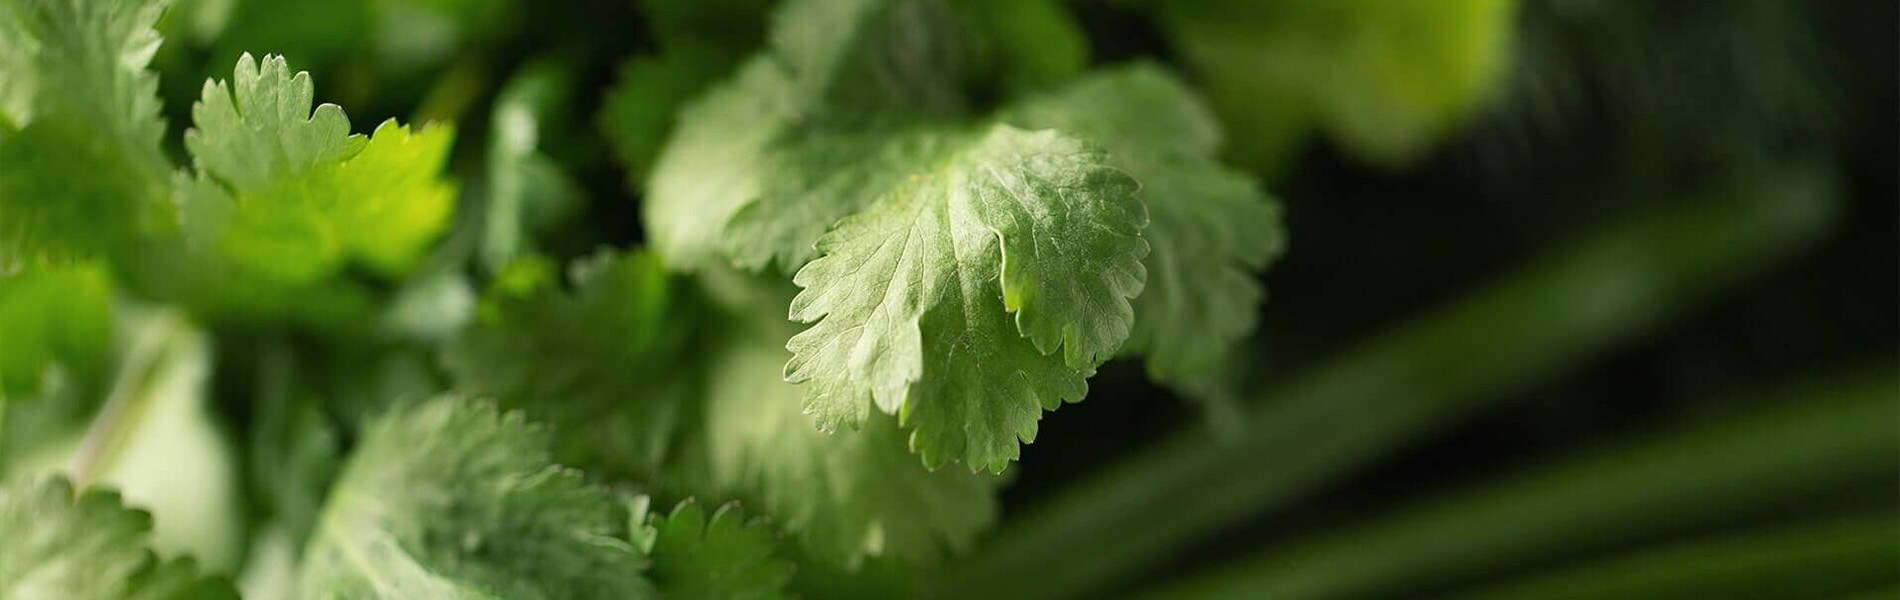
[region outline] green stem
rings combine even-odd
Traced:
[[[1861,592],[1838,596],[1839,600],[1891,600],[1895,598],[1900,598],[1900,585],[1890,585],[1883,587],[1879,587]]]
[[[1465,600],[1611,600],[1647,598],[1819,597],[1866,589],[1877,584],[1900,582],[1900,536],[1895,535],[1896,514],[1887,512],[1806,522],[1769,531],[1756,531],[1647,549],[1458,596]]]
[[[83,488],[89,485],[117,460],[117,456],[133,432],[138,431],[151,404],[149,388],[168,360],[177,337],[185,332],[185,325],[177,315],[165,313],[154,317],[131,333],[132,339],[115,375],[112,386],[96,417],[91,422],[69,464],[68,470],[76,487]]]
[[[1836,207],[1822,177],[1798,174],[1716,190],[1710,197],[1643,214],[1533,262],[1525,269],[1459,302],[1428,314],[1255,399],[1255,409],[1236,438],[1198,430],[1183,433],[1066,490],[1036,510],[1013,521],[991,544],[945,575],[939,597],[1074,597],[1132,579],[1180,549],[1234,522],[1269,512],[1372,462],[1497,405],[1515,389],[1551,377],[1656,325],[1684,306],[1709,298],[1726,285],[1762,270],[1820,237]]]
[[[1818,384],[1753,404],[1762,407],[1721,422],[1590,455],[1488,485],[1408,506],[1393,514],[1304,543],[1272,551],[1149,596],[1155,598],[1341,598],[1382,597],[1572,552],[1605,547],[1662,531],[1712,523],[1889,476],[1900,467],[1900,425],[1894,402],[1900,371],[1890,367],[1824,379]],[[1890,538],[1892,517],[1878,531]]]

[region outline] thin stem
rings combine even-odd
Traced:
[[[1889,585],[1882,587],[1878,587],[1860,592],[1839,596],[1837,600],[1891,600],[1895,598],[1900,598],[1900,585]]]
[[[1892,511],[1808,521],[1794,525],[1649,548],[1456,596],[1463,600],[1617,600],[1631,598],[1813,597],[1850,592],[1900,581],[1900,537],[1893,533],[1896,516]]]
[[[1515,389],[1554,376],[1656,325],[1686,306],[1709,298],[1726,285],[1761,271],[1816,239],[1833,217],[1834,199],[1821,176],[1785,175],[1778,178],[1740,183],[1706,198],[1639,215],[1535,261],[1521,271],[1257,397],[1240,436],[1217,436],[1202,430],[1184,432],[1066,490],[1011,525],[971,560],[950,570],[937,591],[945,598],[1029,597],[1062,598],[1100,591],[1140,575],[1174,552],[1232,523],[1275,510],[1364,466],[1500,404]]]
[[[1408,506],[1388,516],[1251,558],[1148,597],[1174,599],[1251,597],[1296,599],[1382,597],[1588,549],[1606,547],[1661,532],[1714,522],[1888,476],[1900,467],[1900,423],[1893,400],[1900,371],[1889,367],[1854,374],[1835,374],[1807,387],[1748,404],[1762,407],[1724,421],[1585,456],[1496,483]],[[1891,536],[1891,516],[1881,533]]]
[[[148,388],[169,357],[176,337],[184,331],[185,326],[175,314],[163,313],[144,323],[132,333],[131,343],[120,364],[110,390],[97,415],[90,424],[67,467],[76,487],[85,488],[115,462],[117,456],[132,433],[138,430],[150,405]]]

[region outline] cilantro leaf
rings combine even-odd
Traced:
[[[736,498],[771,515],[814,561],[856,567],[867,556],[890,556],[911,564],[929,564],[971,545],[975,536],[997,519],[994,477],[951,470],[930,471],[907,454],[902,430],[891,415],[871,415],[861,429],[827,434],[815,430],[799,407],[806,390],[783,380],[784,345],[795,329],[783,320],[758,318],[753,298],[733,306],[717,344],[708,350],[703,426],[684,453],[701,453],[705,465],[683,460],[679,468],[709,480],[682,491],[703,498]],[[755,297],[772,305],[782,305],[784,296],[772,289]]]
[[[142,227],[159,226],[172,167],[158,145],[166,127],[160,118],[155,76],[146,69],[160,41],[153,27],[164,7],[156,0],[0,0],[0,268],[20,260],[63,260],[96,255],[132,237]]]
[[[642,575],[646,557],[628,538],[628,514],[608,493],[585,484],[578,473],[555,466],[549,454],[547,430],[526,423],[519,413],[500,413],[490,405],[449,397],[398,408],[371,423],[334,487],[306,553],[298,582],[303,596],[315,598],[649,598],[655,593]]]
[[[1106,156],[1086,144],[1054,132],[1028,132],[998,124],[928,170],[916,172],[866,210],[845,220],[817,242],[821,256],[800,270],[794,281],[806,290],[793,301],[791,317],[814,325],[787,344],[795,355],[785,370],[789,381],[813,384],[807,407],[825,429],[861,425],[871,404],[915,427],[910,444],[932,468],[957,459],[998,472],[1017,455],[1017,440],[1032,441],[1040,412],[1083,397],[1089,373],[1118,349],[1132,326],[1130,299],[1141,292],[1146,273],[1140,262],[1149,249],[1138,235],[1147,218],[1132,179],[1105,164]]]
[[[609,91],[600,117],[602,129],[637,183],[645,181],[681,107],[732,72],[762,41],[768,9],[774,0],[642,0],[640,4],[654,38],[660,43],[660,53],[634,57],[623,64],[615,87]]]
[[[961,103],[959,61],[972,41],[941,2],[791,2],[777,14],[769,51],[754,57],[729,83],[690,107],[655,171],[647,219],[656,248],[672,265],[697,269],[722,258],[751,270],[776,262],[808,291],[793,302],[792,318],[816,325],[792,341],[788,380],[813,383],[807,408],[826,430],[860,425],[874,404],[914,430],[909,444],[933,467],[957,460],[998,471],[1017,454],[1018,440],[1032,440],[1040,413],[1083,396],[1086,376],[1121,347],[1133,324],[1129,300],[1141,292],[1147,247],[1138,234],[1148,220],[1131,179],[1107,164],[1104,154],[1062,134],[971,124]]]
[[[445,228],[455,192],[453,186],[437,178],[448,152],[451,133],[447,127],[433,127],[414,132],[389,120],[369,138],[349,133],[350,123],[340,108],[326,103],[311,110],[314,91],[308,73],[290,74],[283,58],[268,56],[260,63],[247,54],[238,60],[232,81],[206,82],[202,100],[193,108],[194,128],[185,134],[185,145],[194,158],[198,173],[185,188],[184,222],[194,242],[260,280],[288,285],[308,284],[331,275],[353,263],[387,276],[401,275],[416,266],[428,244]]]
[[[955,6],[972,22],[985,75],[996,79],[1004,91],[1027,92],[1063,81],[1081,73],[1087,67],[1089,51],[1084,33],[1059,0],[958,0]]]
[[[615,85],[607,94],[600,118],[603,131],[636,182],[646,179],[681,107],[716,81],[738,62],[735,53],[711,45],[687,45],[655,56],[644,56],[628,60],[620,68]]]
[[[667,515],[652,515],[648,524],[654,536],[650,553],[653,557],[652,578],[664,597],[679,600],[789,600],[785,588],[792,575],[792,564],[777,555],[776,533],[760,519],[748,519],[735,502],[722,505],[709,515],[695,502],[688,500],[678,505]]]
[[[1139,195],[1153,219],[1142,235],[1150,245],[1147,287],[1134,301],[1135,327],[1123,352],[1144,354],[1149,373],[1158,380],[1171,382],[1212,369],[1239,340],[1253,331],[1263,293],[1255,273],[1280,253],[1284,240],[1276,205],[1249,177],[1222,167],[1215,158],[1221,140],[1217,124],[1208,111],[1183,84],[1149,63],[1094,73],[1071,84],[1021,102],[1005,110],[1002,119],[1029,128],[1053,128],[1079,135],[1106,147],[1112,164],[1143,182]]]
[[[146,547],[152,520],[146,512],[125,508],[116,493],[97,490],[78,492],[61,476],[18,481],[0,489],[0,546],[6,550],[0,559],[0,596],[30,600],[100,600],[145,599],[189,600],[236,599],[238,595],[227,580],[199,576],[190,559],[162,560]]]
[[[571,274],[573,292],[548,284],[531,284],[516,297],[497,299],[484,318],[444,352],[444,363],[463,391],[497,398],[505,407],[523,409],[562,432],[554,448],[561,461],[601,469],[616,475],[641,478],[652,474],[669,456],[691,379],[673,376],[678,359],[686,350],[690,329],[676,325],[687,310],[657,260],[649,254],[604,252],[575,264]]]
[[[788,3],[775,12],[768,50],[749,59],[728,83],[717,86],[681,112],[672,137],[654,164],[644,215],[649,241],[671,267],[692,269],[721,263],[725,257],[755,270],[776,259],[788,273],[811,258],[811,242],[829,226],[873,197],[848,182],[850,178],[888,173],[886,169],[854,168],[842,172],[843,184],[825,178],[823,168],[848,165],[866,155],[858,147],[885,148],[881,136],[818,140],[815,144],[838,146],[829,160],[804,148],[808,138],[843,131],[876,131],[935,115],[955,115],[964,111],[958,64],[964,53],[947,10],[940,3],[912,0],[801,0]],[[744,235],[727,233],[728,222],[747,206],[792,202],[784,232],[757,244]]]

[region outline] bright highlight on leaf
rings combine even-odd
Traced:
[[[149,514],[123,506],[117,493],[97,490],[76,491],[63,476],[14,481],[0,488],[0,545],[0,597],[25,600],[236,600],[237,594],[228,581],[200,576],[190,559],[162,560],[147,547],[152,522]]]
[[[400,275],[413,268],[430,242],[446,227],[455,189],[436,176],[445,162],[452,135],[447,127],[430,127],[414,132],[389,120],[368,137],[351,134],[349,121],[338,106],[325,104],[311,110],[315,90],[307,73],[291,75],[282,57],[267,56],[260,64],[248,54],[239,60],[232,81],[206,82],[202,101],[193,108],[194,128],[185,134],[185,144],[195,160],[196,175],[184,188],[184,222],[193,241],[258,278],[287,285],[306,284],[328,276],[350,264],[360,264],[382,275]]]
[[[1158,380],[1179,382],[1208,372],[1252,329],[1261,292],[1253,276],[1282,246],[1276,209],[1252,180],[1218,165],[1219,131],[1206,109],[1183,86],[1151,65],[1090,75],[1002,108],[990,121],[968,114],[959,65],[997,41],[1021,43],[1022,32],[994,23],[1012,10],[981,2],[966,6],[983,30],[933,1],[793,2],[780,11],[769,48],[686,112],[655,171],[646,213],[653,241],[671,265],[695,270],[722,261],[755,271],[776,264],[807,290],[791,306],[790,317],[813,325],[789,344],[788,381],[811,384],[806,408],[826,430],[859,425],[874,405],[912,431],[909,444],[932,468],[955,461],[999,472],[1035,434],[1039,413],[1082,398],[1095,367],[1116,354],[1143,354]],[[835,36],[808,31],[821,15],[848,26]],[[905,79],[880,78],[880,65],[907,62]],[[1065,69],[1021,64],[1047,82]]]
[[[1147,220],[1131,178],[1105,165],[1106,156],[1080,142],[1052,132],[1033,133],[1001,125],[970,139],[929,171],[915,172],[870,208],[846,220],[817,243],[822,256],[802,269],[794,281],[807,290],[792,302],[792,318],[815,324],[787,345],[796,354],[785,370],[789,381],[812,384],[807,407],[825,428],[861,425],[871,404],[915,427],[911,444],[932,468],[957,459],[998,472],[1016,456],[1018,440],[1032,441],[1040,412],[1083,397],[1086,377],[1118,348],[1133,324],[1129,299],[1139,293],[1146,273],[1140,263],[1148,248],[1137,233]]]

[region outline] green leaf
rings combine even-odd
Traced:
[[[526,423],[519,413],[500,413],[490,405],[449,397],[397,409],[373,422],[332,490],[298,576],[301,596],[315,598],[473,598],[487,599],[650,598],[656,595],[642,574],[646,557],[628,538],[629,514],[608,493],[585,484],[578,473],[554,465],[549,454],[547,430]]]
[[[125,508],[116,493],[94,489],[76,493],[71,484],[61,476],[15,482],[0,490],[0,596],[24,600],[105,600],[138,599],[160,600],[237,599],[237,594],[228,581],[199,576],[190,559],[162,560],[146,547],[152,520],[146,512]]]
[[[148,226],[160,226],[172,167],[158,145],[166,127],[160,118],[155,76],[145,69],[160,43],[153,27],[164,7],[157,0],[4,0],[0,2],[0,270],[19,260],[62,260],[97,255]]]
[[[1089,145],[1055,132],[1027,132],[999,124],[985,133],[950,143],[959,150],[917,170],[867,209],[843,221],[817,242],[821,256],[800,270],[794,281],[806,290],[793,301],[791,317],[814,325],[787,344],[795,355],[785,370],[789,381],[813,384],[806,407],[826,430],[862,425],[872,404],[915,429],[909,444],[933,467],[960,460],[998,472],[1017,455],[1018,440],[1033,441],[1039,413],[1084,396],[1087,376],[1118,349],[1133,325],[1130,299],[1140,293],[1146,273],[1140,262],[1149,249],[1138,235],[1148,220],[1131,178],[1106,164],[1106,156]]]
[[[1392,165],[1414,160],[1435,140],[1468,118],[1488,98],[1505,73],[1513,29],[1515,0],[1452,0],[1433,2],[1398,0],[1335,2],[1304,0],[1166,2],[1161,12],[1162,22],[1186,63],[1201,75],[1216,108],[1235,134],[1238,158],[1261,170],[1276,168],[1311,129],[1319,128],[1365,159]]]
[[[673,126],[681,108],[732,71],[739,63],[746,49],[729,49],[717,45],[688,43],[669,48],[659,55],[635,57],[622,65],[615,85],[607,94],[600,117],[602,130],[637,183],[646,180]]]
[[[799,408],[806,389],[783,381],[784,341],[794,333],[791,324],[773,319],[750,327],[730,325],[704,354],[708,357],[703,428],[687,444],[686,456],[704,456],[703,463],[684,459],[677,468],[690,473],[675,477],[691,482],[679,493],[707,498],[738,499],[774,518],[813,560],[855,568],[868,556],[890,556],[911,564],[930,564],[971,546],[976,535],[996,522],[995,477],[952,470],[930,471],[905,452],[905,436],[892,416],[872,414],[861,429],[827,434],[815,430]],[[736,325],[759,319],[754,301],[740,304],[722,322]],[[782,305],[786,294],[766,293],[766,305]]]
[[[773,0],[641,0],[641,5],[653,34],[662,49],[658,54],[637,56],[622,65],[616,85],[609,92],[600,116],[602,130],[630,171],[634,183],[644,183],[683,106],[735,70],[742,60],[763,42],[766,17]]]
[[[1149,211],[1152,223],[1141,233],[1152,249],[1145,261],[1149,275],[1145,289],[1134,301],[1134,329],[1123,352],[1145,354],[1147,369],[1154,379],[1174,383],[1212,369],[1238,342],[1253,331],[1263,293],[1256,273],[1279,254],[1285,241],[1277,206],[1250,177],[1221,166],[1215,158],[1221,141],[1218,126],[1209,111],[1181,82],[1149,63],[1099,72],[1006,109],[1001,119],[1023,127],[1061,129],[1097,143],[1109,151],[1110,163],[1143,183],[1138,195]]]
[[[349,133],[350,123],[340,108],[326,103],[311,110],[314,90],[307,72],[291,76],[282,57],[266,56],[261,65],[247,54],[238,61],[232,81],[207,82],[202,99],[193,109],[195,128],[185,133],[185,143],[198,168],[185,190],[184,222],[193,241],[254,278],[286,286],[317,282],[351,265],[360,265],[386,276],[399,276],[416,266],[427,246],[447,225],[455,188],[436,177],[445,162],[452,134],[447,127],[433,127],[414,132],[389,120],[369,138]]]
[[[821,168],[847,165],[885,146],[881,135],[841,140],[827,136],[843,133],[872,133],[933,116],[963,113],[959,63],[966,51],[953,25],[957,22],[940,3],[921,0],[797,0],[776,12],[768,49],[748,60],[731,80],[712,89],[679,114],[677,128],[654,165],[643,216],[653,248],[674,268],[695,269],[731,260],[755,270],[775,260],[789,273],[811,258],[811,242],[829,226],[872,196],[858,191],[849,179],[886,173],[879,169],[849,169],[839,175],[846,183],[834,183]],[[749,206],[788,202],[807,213],[786,224],[787,233],[756,242],[742,234],[728,233],[728,222]],[[814,136],[823,149],[808,153],[806,146]],[[830,154],[833,159],[813,158],[813,154]]]
[[[791,596],[784,590],[792,575],[793,564],[777,555],[776,533],[760,519],[748,519],[735,502],[722,505],[709,516],[701,506],[688,499],[666,516],[653,515],[647,525],[655,530],[652,547],[654,583],[666,598],[677,600],[788,600]]]
[[[749,270],[758,270],[775,263],[788,275],[818,256],[815,241],[842,219],[875,203],[879,197],[905,180],[918,166],[933,164],[953,150],[960,137],[942,126],[892,125],[874,131],[814,131],[801,136],[795,146],[787,146],[775,154],[761,185],[764,191],[757,200],[738,208],[725,223],[720,246],[732,263]]]
[[[1147,244],[1137,236],[1147,220],[1133,181],[1090,145],[1055,132],[1033,133],[970,119],[959,93],[969,44],[982,40],[939,2],[823,2],[790,3],[776,16],[772,45],[732,80],[690,107],[657,166],[647,210],[650,239],[672,267],[697,269],[724,261],[752,271],[773,263],[788,272],[808,291],[793,304],[792,318],[817,324],[792,341],[791,381],[812,384],[807,406],[825,430],[859,425],[874,404],[912,430],[911,445],[930,466],[963,460],[998,471],[1032,438],[1041,413],[1086,393],[1085,379],[1129,337],[1135,319],[1128,300],[1141,293]],[[1171,214],[1182,237],[1207,233],[1205,220],[1236,216],[1270,223],[1271,216],[1249,204],[1257,194],[1249,181],[1223,172],[1209,160],[1218,137],[1204,117],[1189,123],[1206,132],[1205,150],[1159,152],[1165,166],[1153,169],[1200,204]],[[1257,289],[1223,289],[1209,329],[1230,341],[1252,328],[1230,305],[1257,303]],[[1259,262],[1275,240],[1209,242],[1234,247],[1225,260],[1211,260],[1205,277],[1236,288],[1228,261]],[[1169,369],[1189,370],[1212,357],[1169,349],[1161,352]],[[1180,302],[1155,310],[1196,311]],[[1176,242],[1187,253],[1198,240]]]
[[[1090,51],[1084,33],[1059,0],[957,0],[956,7],[972,21],[981,50],[985,75],[994,78],[1005,92],[1023,92],[1035,90],[1066,80],[1083,72],[1087,66]]]
[[[111,329],[111,284],[106,269],[97,263],[82,263],[62,268],[29,267],[19,274],[0,277],[0,331],[4,331],[5,343],[0,345],[0,400],[29,397],[35,394],[44,373],[55,367],[80,380],[90,380],[98,373],[106,356]]]
[[[573,266],[571,292],[545,282],[515,293],[520,297],[496,299],[484,319],[445,351],[444,362],[462,391],[496,397],[505,407],[524,410],[561,431],[554,453],[563,461],[633,478],[646,478],[668,459],[691,380],[675,374],[686,354],[691,330],[680,322],[692,314],[671,287],[667,274],[649,253],[619,254],[604,251]]]

